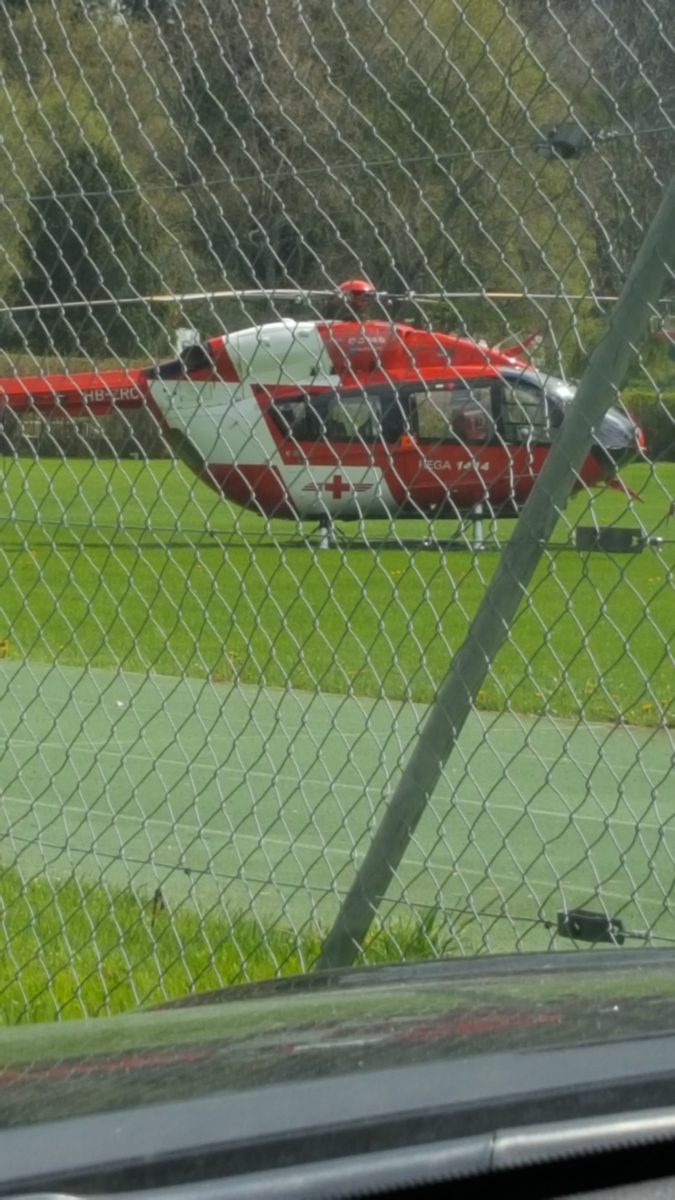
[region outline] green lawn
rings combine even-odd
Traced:
[[[375,696],[429,701],[463,638],[497,561],[497,553],[439,552],[362,548],[350,543],[355,527],[345,526],[347,540],[341,550],[319,553],[300,544],[295,527],[233,510],[175,463],[3,460],[0,481],[0,637],[12,657],[195,676]],[[579,555],[571,550],[552,551],[539,567],[530,594],[479,698],[480,707],[571,716],[583,711],[586,719],[625,719],[646,724],[675,720],[673,544],[632,556]],[[675,465],[665,464],[654,470],[640,465],[626,470],[623,478],[645,498],[635,509],[647,530],[669,537],[668,507],[675,492]],[[607,491],[595,497],[592,508],[599,523],[636,523],[622,494]],[[569,542],[571,523],[591,523],[587,497],[572,499],[555,540]],[[419,536],[427,532],[423,522],[398,522],[399,537]],[[371,539],[391,536],[392,528],[382,522],[366,526]],[[499,537],[509,537],[512,525],[500,522]]]
[[[300,543],[294,527],[234,511],[174,463],[5,461],[0,483],[0,638],[9,657],[203,677],[399,698],[430,700],[480,601],[499,555],[359,547],[349,526],[341,550],[320,553]],[[145,1003],[242,980],[307,970],[319,950],[320,930],[261,921],[247,913],[229,921],[221,909],[205,913],[186,903],[170,911],[150,896],[81,879],[24,878],[13,866],[0,871],[0,1024],[124,1011]],[[572,550],[551,550],[539,570],[509,638],[478,700],[481,707],[615,720],[675,724],[673,545],[632,556],[579,555]],[[365,961],[425,957],[470,949],[471,932],[413,918],[374,931]],[[636,510],[646,529],[669,538],[668,508],[675,490],[675,465],[663,465],[654,472],[640,465],[624,472],[625,480],[645,497]],[[636,523],[622,494],[607,491],[592,502],[599,523]],[[569,543],[573,523],[590,523],[587,499],[572,500],[555,541]],[[399,537],[420,537],[427,532],[422,522],[399,522]],[[370,523],[366,531],[373,541],[393,535],[386,523]],[[513,526],[502,522],[497,535],[507,539]]]
[[[204,913],[188,902],[170,911],[159,897],[73,878],[24,880],[17,868],[0,869],[0,1025],[113,1014],[241,982],[301,973],[310,969],[319,952],[322,934],[312,923],[297,931],[283,921],[262,921],[247,913],[230,921],[218,907]],[[457,953],[463,931],[451,932],[445,919],[433,914],[428,919],[400,918],[372,929],[360,961],[370,964],[416,960]]]

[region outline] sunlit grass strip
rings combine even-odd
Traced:
[[[0,874],[0,1025],[123,1013],[138,1007],[234,984],[306,972],[317,957],[324,931],[309,923],[298,932],[283,920],[261,920],[247,913],[228,916],[216,905],[206,914],[187,902],[173,909],[160,895],[68,878],[57,882],[38,877],[23,883],[19,870],[11,867]],[[425,918],[399,917],[374,930],[362,961],[372,964],[426,959],[456,953],[459,945],[446,923],[433,914]]]
[[[8,462],[0,502],[0,639],[7,644],[7,658],[195,677],[250,684],[429,703],[463,639],[498,560],[497,553],[415,553],[401,549],[367,550],[351,547],[323,554],[276,539],[293,537],[293,526],[279,522],[268,525],[252,513],[237,513],[172,463],[21,462]],[[591,513],[583,496],[571,501],[555,540],[569,542],[573,524],[638,523],[668,540],[662,549],[635,555],[579,554],[572,550],[553,553],[540,567],[510,634],[477,701],[480,708],[595,720],[661,725],[675,722],[675,694],[671,652],[675,631],[672,591],[675,527],[668,515],[675,491],[675,464],[663,464],[656,473],[644,465],[625,469],[626,481],[645,498],[631,513],[625,497],[611,491],[595,496]],[[401,536],[423,537],[425,522],[402,522],[394,526]],[[368,537],[390,536],[390,524],[371,522]],[[499,536],[510,536],[512,524],[500,522]],[[452,532],[450,522],[441,522],[443,537]]]

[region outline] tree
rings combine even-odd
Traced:
[[[111,352],[124,357],[150,350],[156,344],[161,328],[159,317],[147,302],[118,307],[97,302],[151,295],[160,289],[162,281],[152,260],[153,246],[152,227],[138,189],[114,151],[80,144],[58,163],[49,176],[49,192],[32,200],[24,235],[21,278],[10,288],[10,307],[32,306],[32,311],[17,315],[17,324],[32,350],[65,354],[76,350],[97,356]]]
[[[182,86],[181,103],[173,110],[186,150],[180,175],[192,184],[211,177],[213,187],[194,187],[195,240],[205,261],[246,283],[321,285],[356,272],[368,274],[382,286],[422,290],[443,285],[459,288],[529,284],[547,289],[573,263],[580,230],[566,230],[526,165],[509,155],[510,146],[531,139],[535,121],[552,117],[543,74],[499,0],[465,0],[461,6],[433,0],[423,10],[405,0],[307,0],[278,8],[262,0],[204,0],[183,8],[170,36],[172,55]],[[533,219],[527,229],[521,220],[524,203]]]
[[[559,96],[513,15],[518,5],[498,0],[332,0],[293,0],[278,6],[263,0],[205,0],[174,4],[166,21],[161,0],[118,0],[117,5],[79,0],[36,0],[6,20],[8,52],[0,46],[0,71],[7,82],[0,94],[0,163],[22,180],[10,207],[0,206],[0,287],[31,302],[156,291],[192,292],[240,285],[323,287],[360,274],[392,290],[585,290],[596,248],[588,235],[587,200],[554,165],[545,171],[531,146],[536,127],[560,119]],[[74,328],[74,318],[33,319],[22,326],[43,348],[53,339],[73,349],[81,335],[95,349],[111,334],[118,353],[134,340],[122,313],[111,326],[84,310],[85,326]],[[490,336],[507,336],[505,310],[473,303],[442,317]],[[138,322],[132,322],[147,344],[153,324]],[[102,156],[82,146],[107,148]],[[219,314],[211,307],[205,327]]]
[[[536,0],[518,0],[517,7],[531,26],[533,42],[550,79],[573,115],[592,133],[615,135],[599,140],[574,169],[571,176],[593,238],[595,252],[590,260],[595,288],[600,293],[616,293],[623,284],[668,181],[675,170],[675,148],[671,134],[675,118],[675,83],[671,0],[633,0],[604,0],[590,5],[586,0],[549,0],[545,7]],[[556,120],[568,115],[559,111]]]

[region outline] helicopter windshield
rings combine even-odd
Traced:
[[[569,404],[575,397],[577,390],[577,386],[557,377],[551,376],[544,376],[543,381],[547,395],[557,401],[564,406]]]

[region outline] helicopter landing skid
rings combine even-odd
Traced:
[[[338,549],[341,543],[348,549],[393,549],[426,550],[442,552],[457,550],[479,551],[501,549],[495,537],[485,536],[484,527],[484,505],[477,505],[464,521],[461,520],[459,529],[451,539],[439,539],[430,532],[427,536],[421,539],[411,539],[392,537],[373,540],[364,536],[363,542],[354,540],[335,528],[332,518],[328,514],[321,515],[317,526],[308,537],[303,537],[302,541],[289,544],[299,546],[314,546],[318,550]],[[314,542],[314,538],[318,533],[318,545]],[[472,534],[468,533],[468,526],[472,526]]]
[[[431,534],[423,540],[422,545],[423,549],[444,550],[473,550],[474,552],[498,548],[498,544],[493,537],[486,538],[484,531],[484,509],[482,504],[478,504],[470,513],[467,520],[461,521],[459,529],[453,538],[443,542]],[[468,525],[472,525],[472,536],[467,536],[466,531]]]
[[[337,549],[338,545],[338,535],[332,519],[329,515],[325,514],[319,518],[318,528],[319,540],[317,550]]]

